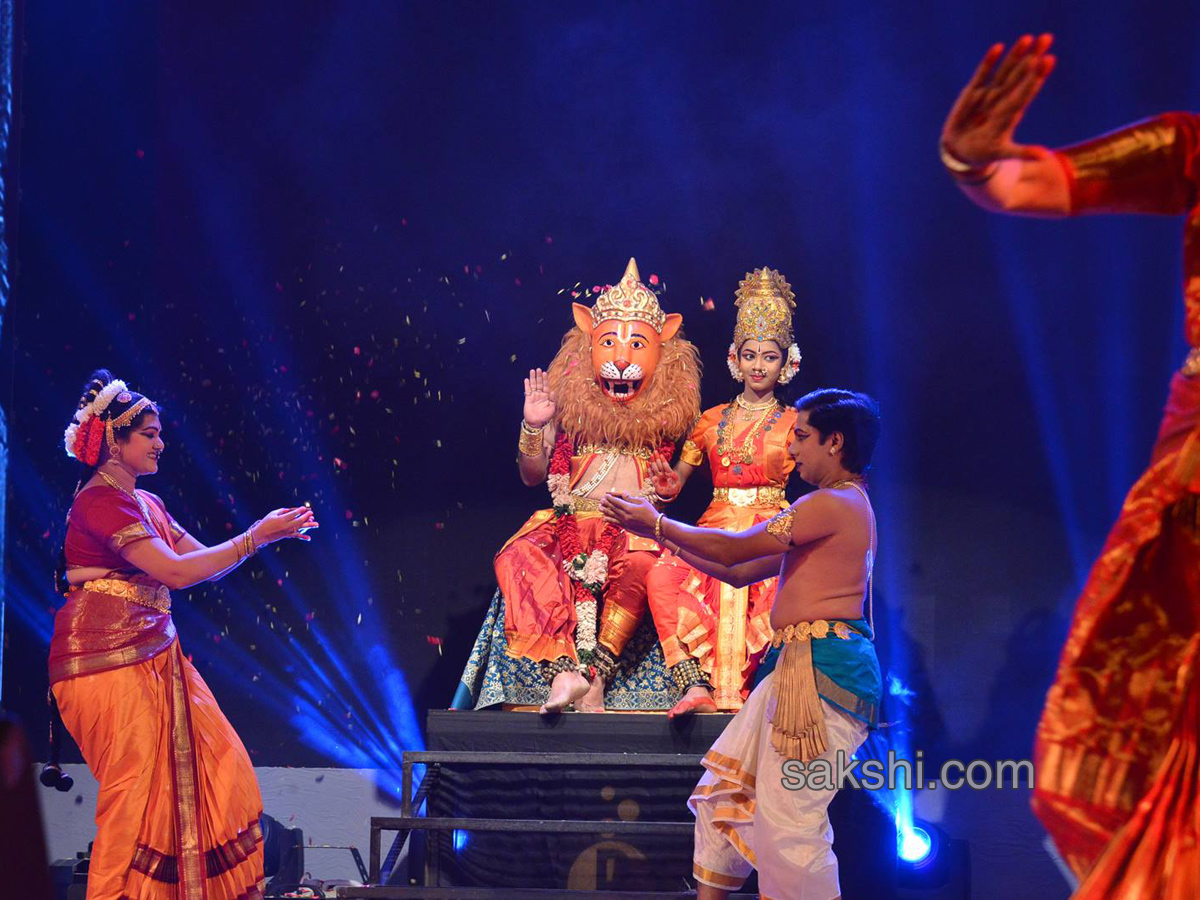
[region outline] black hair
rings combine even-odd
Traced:
[[[842,465],[850,472],[861,474],[869,469],[881,428],[878,402],[866,394],[836,388],[817,389],[801,397],[795,404],[796,410],[808,412],[808,424],[818,432],[819,443],[824,444],[829,435],[836,432],[843,435]]]

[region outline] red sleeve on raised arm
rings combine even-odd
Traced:
[[[1056,151],[1070,182],[1071,214],[1112,213],[1182,214],[1195,204],[1197,189],[1196,157],[1200,130],[1200,117],[1192,113],[1167,113],[1123,127],[1106,135]]]

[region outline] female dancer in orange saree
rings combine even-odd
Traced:
[[[705,410],[683,448],[674,472],[682,483],[707,459],[714,479],[713,500],[698,521],[698,526],[740,532],[768,519],[788,507],[784,487],[795,465],[787,449],[798,413],[775,398],[775,386],[788,383],[798,371],[801,353],[793,340],[794,291],[780,273],[764,267],[746,274],[736,293],[737,319],[728,359],[731,375],[746,386],[732,402]],[[646,580],[649,603],[666,662],[682,695],[669,717],[696,711],[739,710],[748,693],[754,671],[771,638],[769,615],[776,577],[738,588],[696,570],[676,555],[663,553]],[[651,465],[651,474],[658,478],[667,473],[666,462],[658,461]]]
[[[1105,213],[1187,214],[1184,239],[1185,335],[1193,350],[1174,378],[1149,467],[1131,490],[1084,587],[1036,735],[1034,808],[1081,883],[1074,897],[1090,900],[1179,899],[1200,897],[1200,695],[1196,675],[1200,641],[1200,195],[1200,115],[1168,113],[1061,151],[1013,143],[1014,128],[1054,67],[1050,35],[1022,37],[1002,60],[1003,44],[991,48],[950,112],[942,134],[941,157],[965,193],[983,208],[1041,216]]]
[[[99,783],[97,829],[88,876],[87,900],[255,900],[262,897],[261,800],[249,757],[198,672],[182,653],[170,614],[171,590],[224,576],[265,544],[287,537],[309,540],[302,532],[317,525],[310,509],[278,509],[235,538],[209,549],[176,524],[158,497],[135,487],[137,477],[156,473],[164,447],[157,406],[102,370],[93,375],[65,437],[68,452],[88,468],[70,511],[64,551],[66,602],[56,615],[49,662],[51,688],[63,720]]]

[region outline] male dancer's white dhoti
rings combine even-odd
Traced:
[[[840,895],[837,860],[832,850],[833,833],[826,810],[837,790],[804,787],[793,791],[784,786],[783,758],[772,745],[771,718],[774,711],[776,670],[764,678],[703,759],[706,772],[688,801],[695,816],[694,874],[698,881],[723,889],[738,889],[753,869],[757,869],[761,895],[768,900],[832,900]],[[827,759],[836,772],[839,751],[848,760],[864,741],[868,732],[867,724],[822,700],[828,746],[818,759]]]

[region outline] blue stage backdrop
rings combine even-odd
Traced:
[[[1182,358],[1179,222],[1128,218],[1053,223],[987,216],[960,196],[938,164],[935,138],[952,99],[990,43],[1040,29],[1056,32],[1061,63],[1021,129],[1029,141],[1064,144],[1158,111],[1193,107],[1200,87],[1200,10],[1192,3],[931,3],[363,3],[33,3],[27,9],[19,282],[5,324],[11,451],[4,704],[43,732],[46,650],[56,601],[50,578],[76,476],[60,440],[86,374],[103,364],[163,404],[168,448],[161,473],[149,483],[190,531],[215,543],[277,506],[310,500],[323,523],[314,543],[273,549],[218,584],[180,593],[175,602],[181,638],[259,764],[394,766],[402,749],[420,746],[423,710],[447,704],[493,589],[492,554],[547,495],[521,487],[514,466],[523,373],[549,361],[570,321],[571,292],[616,280],[630,255],[666,283],[666,303],[704,354],[706,406],[734,393],[724,367],[738,279],[753,266],[778,267],[796,287],[803,363],[796,391],[837,384],[877,395],[886,421],[872,486],[881,521],[880,638],[899,691],[915,690],[912,742],[930,757],[1026,758],[1075,594],[1152,441],[1168,375]],[[1023,862],[1035,896],[1063,896],[1024,804],[992,794],[949,797],[943,821],[975,841],[977,888]],[[699,476],[680,505],[694,517],[708,499]]]

